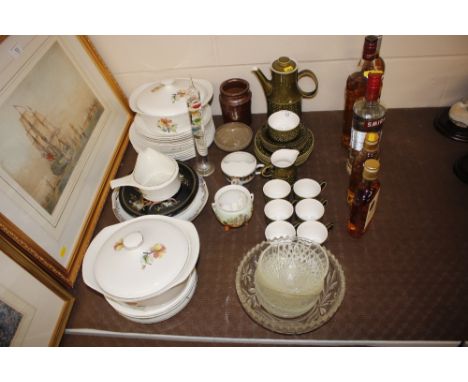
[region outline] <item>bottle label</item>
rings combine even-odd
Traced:
[[[378,131],[382,126],[385,120],[385,117],[383,117],[376,120],[365,120],[363,125],[364,129],[369,131],[371,130]]]
[[[380,191],[379,189],[371,201],[369,205],[365,222],[364,226],[364,230],[366,230],[368,225],[372,219],[374,215],[376,208],[377,203]]]
[[[351,135],[350,146],[353,150],[360,151],[362,150],[366,136],[367,132],[359,131],[353,128],[351,130]]]

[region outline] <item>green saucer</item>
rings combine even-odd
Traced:
[[[258,160],[262,163],[266,165],[271,164],[270,158],[272,153],[263,146],[261,137],[262,131],[258,130],[255,136],[254,143],[254,153]],[[302,164],[308,159],[312,152],[314,147],[314,138],[313,134],[311,130],[305,127],[306,135],[304,139],[306,142],[304,146],[300,151],[300,153],[295,163],[296,167]]]

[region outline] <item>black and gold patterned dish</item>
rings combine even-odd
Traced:
[[[154,214],[168,216],[173,216],[181,212],[190,205],[196,195],[198,188],[198,177],[192,168],[183,162],[178,161],[179,169],[179,176],[181,180],[181,186],[176,195],[169,199],[158,203],[145,199],[142,195],[139,189],[128,186],[120,187],[119,192],[119,200],[122,207],[129,215],[136,217]]]

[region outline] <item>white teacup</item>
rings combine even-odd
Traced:
[[[264,212],[268,220],[272,221],[285,220],[289,220],[293,214],[294,210],[293,204],[288,201],[283,199],[275,199],[270,201],[266,204],[264,208]]]
[[[274,221],[268,224],[265,230],[265,236],[267,240],[272,240],[276,238],[285,237],[292,237],[292,238],[296,236],[296,231],[293,225],[286,221],[278,220],[280,221]]]
[[[303,221],[319,220],[323,217],[325,210],[325,205],[327,201],[323,203],[316,199],[301,199],[295,206],[295,211],[297,218]]]
[[[302,223],[297,227],[297,237],[307,239],[315,242],[319,244],[323,244],[327,240],[328,236],[328,228],[322,223],[318,221],[306,221]]]
[[[282,179],[273,179],[266,182],[263,187],[263,193],[266,200],[269,201],[275,199],[281,199],[285,198],[290,194],[291,190],[291,185],[286,181]]]
[[[256,157],[247,152],[241,151],[236,151],[225,156],[221,162],[221,169],[227,180],[232,184],[237,184],[242,185],[248,183],[254,178],[256,174],[261,174],[257,170],[265,166],[262,164],[257,164]]]
[[[293,186],[293,191],[296,198],[299,199],[313,198],[317,197],[326,186],[328,184],[324,181],[320,182],[320,183],[313,179],[309,178],[303,178],[296,181]]]

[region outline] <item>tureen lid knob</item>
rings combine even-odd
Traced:
[[[162,82],[161,83],[166,86],[171,85],[174,83],[174,79],[164,79],[160,81]]]
[[[143,235],[139,232],[134,232],[129,234],[123,238],[123,244],[125,248],[129,249],[133,249],[139,246],[143,241]]]

